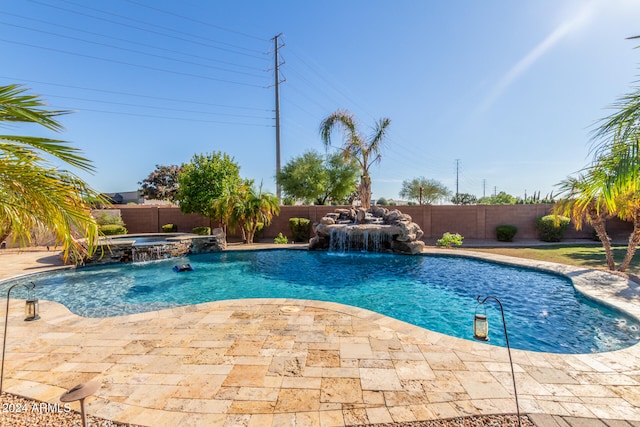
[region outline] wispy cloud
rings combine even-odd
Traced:
[[[490,93],[479,107],[478,112],[483,112],[489,109],[500,96],[524,73],[530,68],[565,37],[585,26],[591,19],[595,11],[595,2],[591,1],[580,8],[577,13],[566,20],[555,29],[543,40],[514,65],[500,80],[494,87]]]

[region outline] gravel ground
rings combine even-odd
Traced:
[[[513,415],[490,415],[484,416],[462,417],[438,420],[407,422],[387,423],[356,426],[353,427],[484,427],[488,426],[495,427],[518,427],[517,417],[514,413]],[[535,424],[525,415],[521,415],[521,426],[526,427],[535,427]]]
[[[0,397],[1,406],[0,423],[0,427],[78,427],[82,426],[82,418],[80,413],[72,410],[61,403],[55,405],[28,399],[6,393],[2,393]],[[142,427],[137,425],[119,423],[89,415],[87,415],[87,424],[92,427]],[[73,407],[79,407],[75,403]]]
[[[83,424],[80,413],[66,408],[62,403],[56,406],[6,393],[2,393],[0,399],[2,406],[2,413],[0,417],[0,427],[79,427]],[[442,420],[377,424],[371,425],[353,426],[356,427],[480,427],[487,426],[504,427],[517,426],[517,417],[513,415],[492,415],[488,416],[465,417]],[[137,425],[122,423],[87,415],[87,424],[92,427],[144,427]],[[523,427],[536,427],[526,416],[521,416],[521,423]]]

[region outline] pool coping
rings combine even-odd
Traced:
[[[118,421],[141,424],[210,422],[216,424],[244,421],[248,425],[274,425],[304,419],[311,425],[337,425],[418,420],[515,412],[507,354],[504,348],[443,335],[363,309],[330,302],[284,299],[247,299],[215,302],[114,318],[88,319],[71,314],[63,305],[41,300],[41,321],[20,323],[20,302],[12,300],[5,372],[5,391],[42,401],[57,402],[63,391],[80,382],[98,379],[104,386],[87,403],[87,413]],[[620,350],[595,354],[569,355],[513,350],[521,412],[580,417],[640,421],[640,344]],[[570,277],[579,292],[640,318],[638,284],[602,271],[464,250],[427,249],[422,253],[470,257],[555,272]],[[191,397],[182,395],[180,385],[208,376],[221,383],[216,387],[203,385]],[[217,364],[184,363],[205,356],[208,350],[220,355]],[[303,365],[293,376],[275,372],[286,362]],[[203,331],[215,338],[218,330],[226,330],[226,339],[200,340]],[[360,394],[356,403],[340,401],[355,390]],[[294,396],[303,402],[297,410],[285,403]],[[276,344],[263,337],[295,337]],[[147,348],[140,342],[155,342],[159,347]],[[198,394],[208,387],[211,398]],[[263,340],[260,348],[250,344]],[[321,353],[329,358],[323,362],[319,357]],[[247,330],[262,331],[251,336]]]

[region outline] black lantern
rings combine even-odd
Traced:
[[[40,319],[39,312],[39,308],[38,299],[35,295],[35,284],[33,287],[29,289],[28,296],[25,305],[25,321],[31,321]]]

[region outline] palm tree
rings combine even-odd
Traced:
[[[261,185],[257,192],[251,183],[247,181],[246,185],[239,189],[240,198],[234,206],[232,217],[232,222],[240,226],[246,243],[253,244],[255,235],[262,227],[269,225],[273,216],[279,214],[279,203],[278,199],[275,195],[268,193],[263,193]]]
[[[633,224],[633,229],[629,237],[626,255],[617,270],[626,271],[640,243],[640,138],[636,135],[629,134],[626,141],[612,145],[610,156],[604,159],[608,168],[612,171],[605,186],[605,194],[609,205],[617,211],[618,217]]]
[[[370,208],[371,192],[371,180],[369,172],[370,167],[381,160],[380,148],[391,120],[385,117],[377,121],[372,135],[368,140],[357,128],[357,123],[353,115],[348,111],[337,110],[322,121],[320,128],[320,135],[326,147],[331,146],[331,135],[333,128],[337,125],[341,127],[343,131],[343,146],[340,147],[347,162],[354,158],[358,163],[362,172],[359,187],[358,185],[359,197],[363,208],[367,209]]]
[[[615,270],[615,264],[610,240],[605,227],[606,219],[612,216],[608,210],[606,201],[601,191],[604,176],[604,171],[592,168],[587,176],[581,175],[577,178],[569,177],[560,184],[564,197],[557,202],[553,208],[554,214],[571,217],[577,230],[581,229],[584,220],[593,227],[604,248],[608,270]]]
[[[219,219],[221,226],[226,234],[229,228],[233,229],[237,226],[236,219],[234,212],[236,206],[241,203],[247,188],[247,184],[246,182],[238,186],[226,182],[222,195],[213,201],[211,209],[210,217]],[[241,230],[243,234],[244,239],[244,230]]]
[[[603,196],[609,210],[616,212],[621,219],[633,222],[633,230],[629,237],[627,252],[618,270],[623,272],[627,269],[640,242],[640,88],[636,88],[635,91],[620,98],[614,105],[617,111],[601,121],[601,125],[596,130],[594,134],[594,149],[599,163],[604,164],[609,171],[608,178],[602,187]]]
[[[40,225],[55,233],[57,243],[61,243],[65,262],[71,257],[77,262],[81,262],[84,256],[93,252],[95,239],[98,235],[98,225],[91,215],[89,200],[106,202],[101,196],[71,172],[55,168],[43,157],[43,153],[85,171],[93,172],[92,163],[82,156],[77,148],[69,146],[67,142],[48,138],[11,135],[0,135],[0,237],[6,238],[10,234],[24,246],[30,243],[32,230]],[[68,111],[47,110],[42,100],[34,95],[25,94],[26,89],[18,85],[0,86],[0,122],[39,124],[50,130],[60,132],[63,128],[56,118]]]

